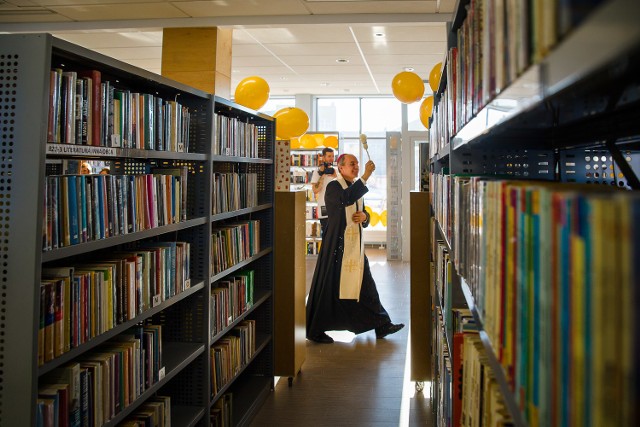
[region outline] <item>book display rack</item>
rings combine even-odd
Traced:
[[[638,369],[635,365],[638,336],[634,303],[637,299],[638,257],[640,251],[639,216],[640,126],[637,120],[640,109],[640,31],[632,18],[640,12],[639,3],[625,0],[595,1],[586,6],[553,2],[523,11],[517,3],[479,0],[460,0],[449,30],[449,49],[437,94],[430,131],[430,200],[433,213],[432,230],[434,353],[432,357],[434,425],[468,425],[469,416],[481,426],[507,422],[516,426],[629,425],[636,419]]]
[[[233,103],[44,34],[0,36],[0,99],[2,130],[0,167],[1,285],[0,424],[44,425],[54,418],[62,425],[125,425],[131,421],[193,426],[224,419],[232,425],[247,424],[273,385],[273,168],[274,120]],[[70,173],[63,165],[84,160],[110,163],[108,175]]]

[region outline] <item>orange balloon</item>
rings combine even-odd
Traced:
[[[392,81],[392,92],[397,99],[404,103],[409,104],[420,100],[424,94],[425,88],[424,82],[422,80],[417,74],[413,72],[404,71],[397,74]]]
[[[332,135],[325,138],[324,143],[325,147],[329,147],[334,149],[338,149],[339,142],[337,137]]]
[[[420,121],[428,130],[429,126],[429,120],[432,115],[433,111],[433,107],[434,99],[431,95],[425,98],[421,104],[419,109]]]
[[[290,139],[290,148],[293,149],[298,149],[302,147],[300,142],[299,138],[295,137]]]
[[[277,111],[273,116],[276,120],[276,137],[283,140],[286,140],[303,135],[307,130],[309,126],[309,118],[306,112],[299,108],[295,107],[286,107]]]
[[[442,72],[441,70],[442,68],[442,63],[440,62],[435,65],[432,69],[429,76],[429,84],[433,92],[437,92],[439,85]]]
[[[301,147],[310,149],[316,147],[316,141],[314,136],[310,134],[303,134],[299,139]]]
[[[324,146],[325,135],[323,134],[313,134],[316,141],[316,145],[317,147],[321,147]]]
[[[387,210],[383,210],[380,214],[380,221],[382,224],[382,225],[386,227],[387,225]]]
[[[241,80],[235,90],[234,101],[239,104],[252,109],[257,110],[266,104],[269,98],[270,89],[268,83],[263,78],[256,76],[252,76]]]
[[[369,224],[370,226],[374,226],[377,225],[380,220],[380,217],[378,213],[373,211],[371,212],[370,213],[370,219]]]

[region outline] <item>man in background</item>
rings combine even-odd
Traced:
[[[322,157],[319,168],[314,171],[311,179],[312,189],[318,204],[320,225],[321,225],[321,237],[324,237],[327,224],[327,216],[325,200],[325,194],[326,188],[330,181],[337,177],[336,169],[333,166],[335,154],[332,148],[327,147],[322,150]]]

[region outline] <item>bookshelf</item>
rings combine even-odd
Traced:
[[[448,30],[449,46],[430,128],[430,200],[434,218],[432,255],[447,253],[453,280],[445,280],[444,296],[436,289],[434,306],[442,312],[441,328],[437,320],[432,391],[435,424],[455,425],[465,411],[497,418],[505,413],[514,425],[629,424],[637,415],[637,391],[631,384],[638,380],[633,350],[637,344],[637,328],[627,324],[635,318],[633,302],[629,301],[637,282],[638,227],[629,221],[638,211],[640,128],[636,119],[640,109],[637,95],[640,60],[640,32],[631,17],[640,12],[637,2],[618,0],[595,2],[583,10],[555,3],[520,14],[515,4],[460,0]],[[467,405],[481,396],[467,393],[464,381],[476,381],[451,369],[461,360],[482,369],[489,382],[471,384],[483,390],[482,402],[502,402],[499,409]],[[475,327],[464,330],[465,346],[458,346],[446,321],[462,312]],[[608,236],[615,230],[624,230],[623,242],[611,246]],[[446,276],[446,270],[436,266],[433,281]],[[603,351],[605,344],[623,349],[619,352]],[[616,390],[616,404],[605,390]],[[461,393],[456,392],[458,378],[462,378]],[[465,360],[468,348],[473,361]],[[605,366],[615,367],[607,375]]]
[[[317,131],[308,133],[297,139],[291,141],[291,186],[292,190],[304,190],[306,193],[306,213],[305,217],[306,225],[306,253],[310,256],[317,256],[321,243],[321,226],[318,218],[319,214],[317,206],[317,202],[311,186],[311,181],[314,171],[320,166],[319,159],[325,146],[323,141],[329,137],[334,138],[339,142],[339,132],[335,131]],[[339,155],[339,144],[336,148],[332,147],[334,151],[336,161]]]
[[[81,364],[82,391],[87,394],[91,382],[119,389],[114,377],[101,376],[97,369],[138,369],[141,381],[134,380],[133,370],[123,374],[132,381],[116,405],[80,398],[98,425],[116,425],[147,409],[156,396],[169,396],[173,425],[200,425],[222,394],[211,393],[211,347],[231,335],[247,336],[250,325],[252,353],[224,386],[238,401],[251,400],[234,406],[234,425],[250,420],[273,383],[273,187],[274,119],[189,87],[44,34],[0,36],[1,103],[3,111],[2,156],[0,163],[0,204],[2,211],[2,324],[0,424],[37,424],[39,410],[53,404],[56,399],[38,400],[45,386],[71,365]],[[211,334],[210,293],[220,280],[253,270],[253,301],[219,334]],[[247,233],[251,222],[259,221],[259,228],[251,229],[251,253],[241,254],[216,275],[212,273],[213,230],[234,226]],[[76,97],[69,97],[70,112],[64,136],[74,135],[69,143],[52,142],[51,113],[58,108],[50,88],[73,88],[56,84],[55,69],[77,84]],[[216,173],[237,173],[242,192],[224,211],[214,210]],[[61,175],[58,159],[110,161],[111,175]],[[90,110],[97,98],[80,89],[94,82],[99,75],[104,103],[96,103],[90,121],[81,114],[82,99],[87,99],[85,110]],[[137,102],[139,118],[121,112],[111,93],[127,93],[127,102]],[[223,142],[220,137],[219,115],[238,124]],[[98,122],[104,131],[88,145],[81,145],[82,126],[91,134]],[[45,335],[42,318],[49,306],[57,328]],[[73,279],[47,278],[63,269],[73,268]],[[86,365],[102,355],[101,368]],[[76,204],[69,201],[75,185]],[[222,143],[232,151],[218,150]],[[56,353],[48,353],[50,342]],[[83,75],[92,76],[78,84]],[[79,133],[68,130],[75,125]]]

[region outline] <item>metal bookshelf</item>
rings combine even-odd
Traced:
[[[2,115],[3,126],[0,130],[0,251],[3,255],[0,277],[1,333],[0,361],[4,368],[0,371],[0,425],[35,425],[39,379],[67,362],[74,361],[137,324],[148,322],[162,325],[165,375],[104,425],[117,425],[155,393],[171,396],[172,421],[176,425],[195,426],[206,422],[211,404],[209,345],[223,335],[212,338],[209,329],[209,298],[212,276],[210,269],[211,229],[218,224],[249,219],[261,219],[261,252],[237,266],[255,269],[256,304],[242,317],[256,319],[259,350],[241,374],[227,385],[238,401],[264,398],[273,383],[273,192],[273,149],[275,134],[274,119],[228,101],[45,34],[0,35],[0,108],[7,113]],[[40,277],[42,267],[70,265],[96,259],[112,250],[127,249],[131,243],[164,239],[188,241],[191,246],[190,270],[191,286],[133,318],[38,367],[38,332],[40,325]],[[43,251],[45,171],[57,173],[45,165],[69,158],[117,162],[115,173],[132,175],[143,173],[156,166],[188,166],[188,219],[178,223],[47,251]],[[49,114],[50,72],[53,67],[73,71],[98,70],[104,81],[112,82],[118,88],[156,95],[164,99],[176,99],[190,111],[189,144],[184,153],[178,152],[47,143],[47,126]],[[255,207],[216,215],[211,214],[212,174],[217,165],[230,165],[241,172],[258,173],[259,204]],[[258,156],[251,158],[212,155],[215,136],[214,112],[231,116],[246,123],[254,123],[258,130]],[[240,419],[250,420],[263,400],[251,401],[250,412],[235,414]],[[261,380],[259,390],[247,390],[245,384],[254,376]]]

